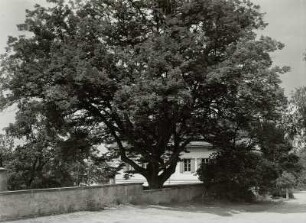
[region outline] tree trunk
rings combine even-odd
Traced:
[[[152,165],[149,168],[148,166],[150,173],[144,178],[146,178],[150,189],[157,189],[162,188],[164,183],[168,180],[175,171],[177,163],[178,162],[175,162],[166,169],[161,173],[160,173],[157,164],[156,166]]]
[[[287,187],[285,191],[286,191],[286,199],[287,199],[291,198],[289,196],[289,189]]]
[[[164,182],[161,182],[161,178],[159,176],[159,167],[158,162],[150,162],[147,167],[148,173],[145,177],[146,178],[150,189],[155,189],[162,188]]]
[[[159,174],[150,174],[152,175],[146,178],[150,189],[158,189],[162,188],[165,181],[162,181],[161,177],[159,176],[157,175]]]

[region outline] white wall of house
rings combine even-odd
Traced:
[[[189,152],[181,154],[182,161],[177,164],[176,170],[174,174],[169,178],[165,184],[175,184],[188,183],[199,182],[198,177],[196,171],[199,167],[202,161],[206,162],[210,156],[215,150],[212,149],[210,144],[202,142],[194,142],[187,146]],[[124,179],[124,169],[116,177],[116,183],[143,182],[146,186],[146,180],[143,176],[139,174],[135,174],[128,179]]]

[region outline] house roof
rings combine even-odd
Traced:
[[[189,143],[186,147],[190,149],[191,148],[195,148],[212,147],[212,144],[209,143],[204,141],[193,141]],[[101,154],[108,152],[107,147],[116,147],[116,143],[113,143],[113,144],[105,146],[105,144],[98,146],[98,148],[97,148],[100,153],[103,153]],[[126,143],[123,144],[126,145]]]
[[[193,141],[191,142],[186,146],[190,148],[195,148],[200,147],[198,148],[203,147],[212,147],[212,144],[209,143],[204,141]]]

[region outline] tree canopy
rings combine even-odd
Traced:
[[[17,104],[24,123],[30,117],[36,123],[44,125],[45,134],[67,139],[71,136],[71,129],[76,129],[89,137],[91,145],[108,142],[117,144],[115,152],[127,163],[146,178],[151,188],[159,188],[174,173],[181,154],[192,140],[199,139],[207,141],[218,147],[234,148],[237,142],[251,137],[253,126],[263,121],[276,120],[284,105],[285,101],[278,74],[286,72],[287,68],[273,67],[269,53],[282,48],[282,44],[268,37],[257,37],[254,31],[265,27],[259,7],[246,0],[206,0],[139,1],[129,0],[113,1],[105,0],[79,1],[67,3],[59,0],[49,0],[53,5],[48,8],[37,5],[35,9],[27,12],[26,25],[31,33],[30,37],[9,38],[8,51],[2,64],[2,107]],[[33,130],[26,125],[19,130],[20,135],[27,134]]]

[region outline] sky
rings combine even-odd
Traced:
[[[284,74],[281,78],[283,82],[282,86],[285,90],[285,94],[289,96],[294,89],[302,86],[306,86],[306,63],[303,59],[303,55],[306,51],[306,0],[251,0],[255,3],[261,6],[261,11],[265,12],[264,20],[269,24],[265,30],[261,34],[271,37],[285,44],[285,48],[271,55],[275,65],[287,65],[291,67],[291,72]]]
[[[267,28],[259,33],[263,35],[269,36],[285,44],[285,48],[271,55],[275,65],[285,65],[291,67],[291,71],[288,73],[281,76],[282,84],[281,84],[285,91],[286,95],[290,96],[290,94],[294,89],[302,86],[306,86],[306,63],[303,59],[303,53],[306,52],[306,0],[250,0],[253,2],[261,6],[261,11],[265,13],[264,20],[269,24]],[[17,30],[16,24],[24,23],[25,15],[25,9],[31,9],[35,3],[44,4],[45,0],[0,0],[0,53],[4,53],[8,35],[16,36],[20,35]],[[9,108],[0,114],[0,130],[14,120],[16,108]]]

